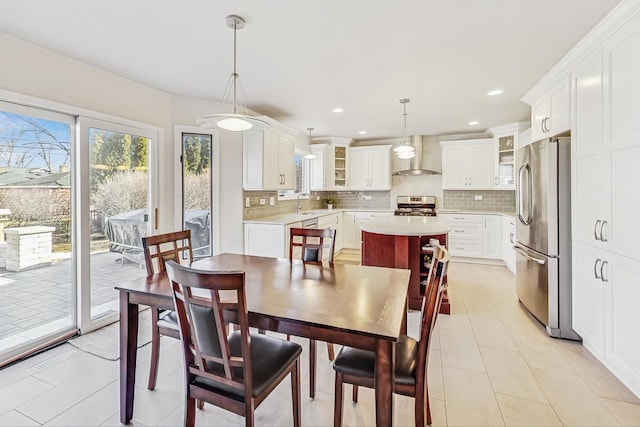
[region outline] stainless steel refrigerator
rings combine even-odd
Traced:
[[[573,331],[571,323],[571,233],[570,170],[571,166],[570,153],[570,137],[544,139],[518,149],[515,154],[516,168],[516,246],[516,289],[519,300],[538,320],[544,324],[549,335],[555,337],[579,340],[579,336]]]

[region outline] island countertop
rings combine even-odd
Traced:
[[[361,229],[366,232],[380,234],[390,235],[419,236],[446,234],[450,231],[450,227],[448,223],[445,219],[437,217],[407,216],[388,216],[386,217],[378,217],[361,224]]]

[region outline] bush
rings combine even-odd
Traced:
[[[135,210],[145,208],[147,204],[147,173],[139,171],[124,171],[107,178],[102,182],[93,193],[92,200],[92,208],[108,217],[121,213]]]

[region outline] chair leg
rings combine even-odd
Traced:
[[[335,379],[334,402],[334,427],[341,427],[342,423],[343,401],[343,376],[340,372],[335,372]]]
[[[353,402],[357,402],[358,400],[358,387],[356,384],[352,384],[352,398]]]
[[[294,427],[301,427],[301,396],[300,373],[300,362],[299,357],[291,372],[292,399],[293,419],[293,423]]]
[[[254,400],[252,399],[248,399],[245,403],[245,426],[248,427],[253,427],[255,424],[255,409]]]
[[[159,359],[160,335],[157,323],[159,319],[159,309],[153,307],[151,310],[152,315],[151,316],[152,331],[151,346],[150,367],[148,383],[148,389],[153,390],[155,389],[158,371]]]
[[[185,407],[185,419],[184,423],[185,427],[195,427],[195,422],[196,412],[195,414],[196,404],[195,399],[187,397]]]
[[[327,343],[327,347],[328,355],[329,360],[332,361],[335,359],[335,354],[334,345],[331,343]]]
[[[316,384],[316,353],[317,345],[316,340],[310,339],[309,344],[309,355],[310,377],[310,398],[315,398]]]
[[[202,400],[196,400],[197,406],[197,407],[199,410],[203,410],[204,408],[204,403],[206,403]]]
[[[419,387],[415,390],[414,403],[415,427],[424,427],[431,424],[431,418],[429,406],[428,395],[428,391],[425,384],[424,388]]]

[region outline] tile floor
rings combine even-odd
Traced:
[[[541,327],[518,304],[514,290],[514,276],[503,267],[452,263],[449,277],[452,314],[438,318],[428,370],[431,408],[434,426],[640,426],[640,401],[578,343],[549,338]],[[0,371],[0,426],[119,426],[118,399],[118,364],[81,351],[68,343]],[[156,391],[146,391],[149,346],[142,347],[139,352],[136,396],[133,425],[146,426],[179,426],[183,419],[183,400],[181,358],[177,341],[163,337],[159,382]],[[303,424],[310,426],[328,426],[332,424],[333,404],[333,376],[331,365],[320,345],[317,398],[308,399],[308,371],[305,354],[302,358]],[[290,387],[286,380],[256,411],[258,426],[291,426]],[[345,426],[365,426],[374,425],[373,393],[362,389],[359,403],[345,402],[344,415]],[[205,410],[197,412],[197,426],[242,425],[244,419],[206,404]],[[394,421],[399,426],[413,426],[413,400],[396,395]],[[409,315],[410,334],[416,332],[417,312]],[[308,340],[298,340],[304,346]]]

